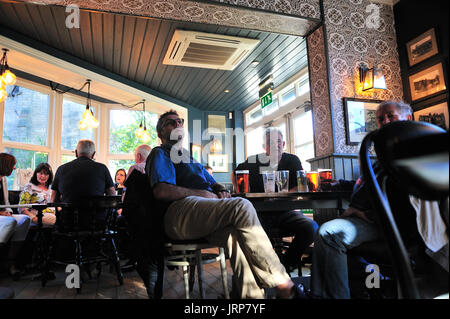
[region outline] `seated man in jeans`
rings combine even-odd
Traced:
[[[211,243],[226,247],[233,272],[233,291],[238,298],[264,298],[264,288],[276,288],[278,296],[283,299],[301,295],[301,290],[292,282],[274,251],[270,242],[259,221],[254,207],[248,200],[240,198],[231,198],[230,194],[214,180],[212,176],[183,149],[181,143],[184,135],[183,122],[175,111],[170,111],[161,115],[157,124],[157,133],[162,142],[162,146],[154,148],[147,162],[146,168],[155,199],[166,202],[168,207],[164,215],[164,229],[167,236],[175,240],[192,240],[204,238]]]
[[[350,298],[350,292],[348,280],[347,251],[366,242],[375,240],[379,238],[379,231],[371,215],[377,213],[371,208],[370,194],[363,180],[359,178],[356,182],[349,207],[339,218],[327,222],[321,225],[315,240],[311,278],[311,296],[319,298],[326,298],[345,299]],[[402,213],[395,216],[396,221],[403,239],[416,240],[418,235],[415,223],[415,211],[403,204],[409,200],[402,190],[388,188],[388,194],[393,194],[394,200],[391,204],[392,212],[398,211]],[[410,106],[401,102],[387,101],[379,105],[376,112],[377,126],[381,127],[392,121],[412,120],[412,112]],[[376,163],[373,168],[377,170]]]
[[[235,170],[249,170],[249,176],[250,192],[265,192],[261,172],[262,170],[289,170],[289,190],[297,192],[297,171],[303,169],[299,158],[295,155],[287,153],[283,151],[285,144],[282,133],[279,129],[271,127],[265,130],[264,135],[265,140],[264,147],[266,152],[261,154],[251,156],[243,163],[239,164]],[[300,210],[294,210],[290,211],[281,211],[266,212],[258,214],[261,224],[269,235],[271,229],[276,228],[280,229],[282,235],[290,236],[294,235],[294,238],[286,254],[281,256],[281,261],[289,273],[299,265],[302,256],[305,249],[311,245],[318,227],[316,222],[304,216]],[[233,171],[230,177],[236,189],[235,176]]]

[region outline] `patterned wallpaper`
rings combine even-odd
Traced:
[[[320,11],[319,0],[210,0],[208,1],[241,6],[250,8],[254,8],[293,15],[306,17],[320,19]]]
[[[319,0],[254,0],[240,1],[247,3],[246,7],[217,4],[209,2],[190,0],[37,0],[17,0],[22,2],[26,2],[67,6],[71,4],[77,5],[81,8],[101,11],[175,20],[201,23],[205,23],[263,31],[302,36],[306,35],[317,23],[309,20],[294,16],[299,14],[304,16],[315,17],[318,13],[318,6],[312,6]],[[287,16],[283,14],[288,10],[293,16]],[[257,8],[265,11],[250,10],[252,8]],[[266,2],[272,4],[267,7]]]
[[[358,153],[358,147],[346,145],[345,130],[345,124],[342,97],[358,97],[383,100],[392,99],[403,99],[403,94],[398,53],[397,49],[393,10],[391,6],[378,4],[380,15],[378,28],[374,28],[372,24],[367,22],[373,12],[369,9],[366,13],[367,7],[372,3],[368,0],[342,0],[338,1],[324,0],[324,9],[329,61],[330,93],[333,116],[335,153]],[[370,67],[377,65],[385,71],[387,90],[370,90],[363,93],[359,81],[358,67],[361,62]]]
[[[321,27],[307,38],[308,52],[308,56],[310,71],[311,95],[312,99],[313,113],[315,149],[315,153],[316,157],[327,155],[333,153],[333,144],[332,125],[329,98],[328,79],[325,52],[323,29],[323,27]]]

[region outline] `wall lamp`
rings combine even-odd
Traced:
[[[372,89],[384,89],[388,88],[386,86],[385,77],[382,69],[380,68],[372,67],[374,68],[369,69],[361,65],[359,67],[359,71],[360,83],[363,83],[363,86],[362,91],[364,91]]]

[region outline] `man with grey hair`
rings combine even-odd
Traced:
[[[95,145],[93,141],[85,139],[79,141],[75,151],[76,159],[60,166],[56,171],[54,180],[51,187],[52,189],[51,202],[63,201],[64,202],[75,203],[84,197],[108,195],[115,195],[114,184],[108,169],[104,164],[93,161],[95,153]]]
[[[147,158],[149,155],[152,149],[149,145],[145,144],[140,144],[136,149],[134,153],[135,163],[135,164],[130,167],[127,174],[127,178],[131,173],[134,169],[136,169],[142,173],[145,174],[145,166]]]
[[[265,192],[261,171],[276,171],[285,170],[289,171],[289,183],[288,187],[290,191],[297,191],[297,171],[302,170],[302,165],[300,159],[295,155],[284,152],[284,148],[285,144],[281,130],[274,127],[268,127],[264,133],[264,144],[265,152],[257,155],[251,156],[244,162],[238,165],[235,170],[249,170],[249,184],[251,192],[261,193]],[[312,243],[314,239],[314,235],[317,230],[318,226],[316,222],[308,218],[299,210],[293,210],[289,211],[276,211],[257,213],[260,221],[267,234],[272,235],[274,229],[279,230],[282,236],[294,236],[293,240],[285,254],[280,255],[280,259],[286,269],[289,273],[296,269],[301,270],[301,258],[304,252]],[[234,171],[231,174],[231,179],[236,188]]]
[[[378,239],[380,233],[375,223],[373,214],[377,214],[372,207],[370,199],[371,195],[361,176],[354,185],[349,207],[340,217],[322,224],[316,236],[314,244],[314,250],[311,274],[311,296],[319,298],[345,299],[350,298],[350,290],[348,281],[347,250],[360,245],[365,242],[372,241]],[[379,128],[391,122],[412,120],[412,112],[410,106],[402,102],[392,101],[386,101],[378,105],[376,112],[376,121]],[[416,238],[417,232],[413,232],[415,218],[414,213],[403,207],[401,215],[396,221],[401,233],[405,233],[410,238]],[[341,185],[348,184],[352,182],[340,180]],[[378,165],[374,164],[374,170],[379,170]],[[395,189],[395,198],[400,193]]]

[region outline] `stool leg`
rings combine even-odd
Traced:
[[[201,299],[205,299],[205,293],[203,285],[203,275],[202,258],[202,254],[200,249],[199,249],[197,250],[196,251],[196,259],[198,275],[198,282],[199,286],[200,296]]]
[[[222,282],[226,299],[230,299],[230,297],[227,284],[227,273],[225,256],[224,249],[223,247],[219,247],[219,253],[220,263]]]
[[[189,282],[188,267],[186,266],[182,266],[184,282],[185,293],[186,299],[190,299],[189,296]]]
[[[192,293],[195,282],[195,264],[193,264],[189,266],[189,291]]]

